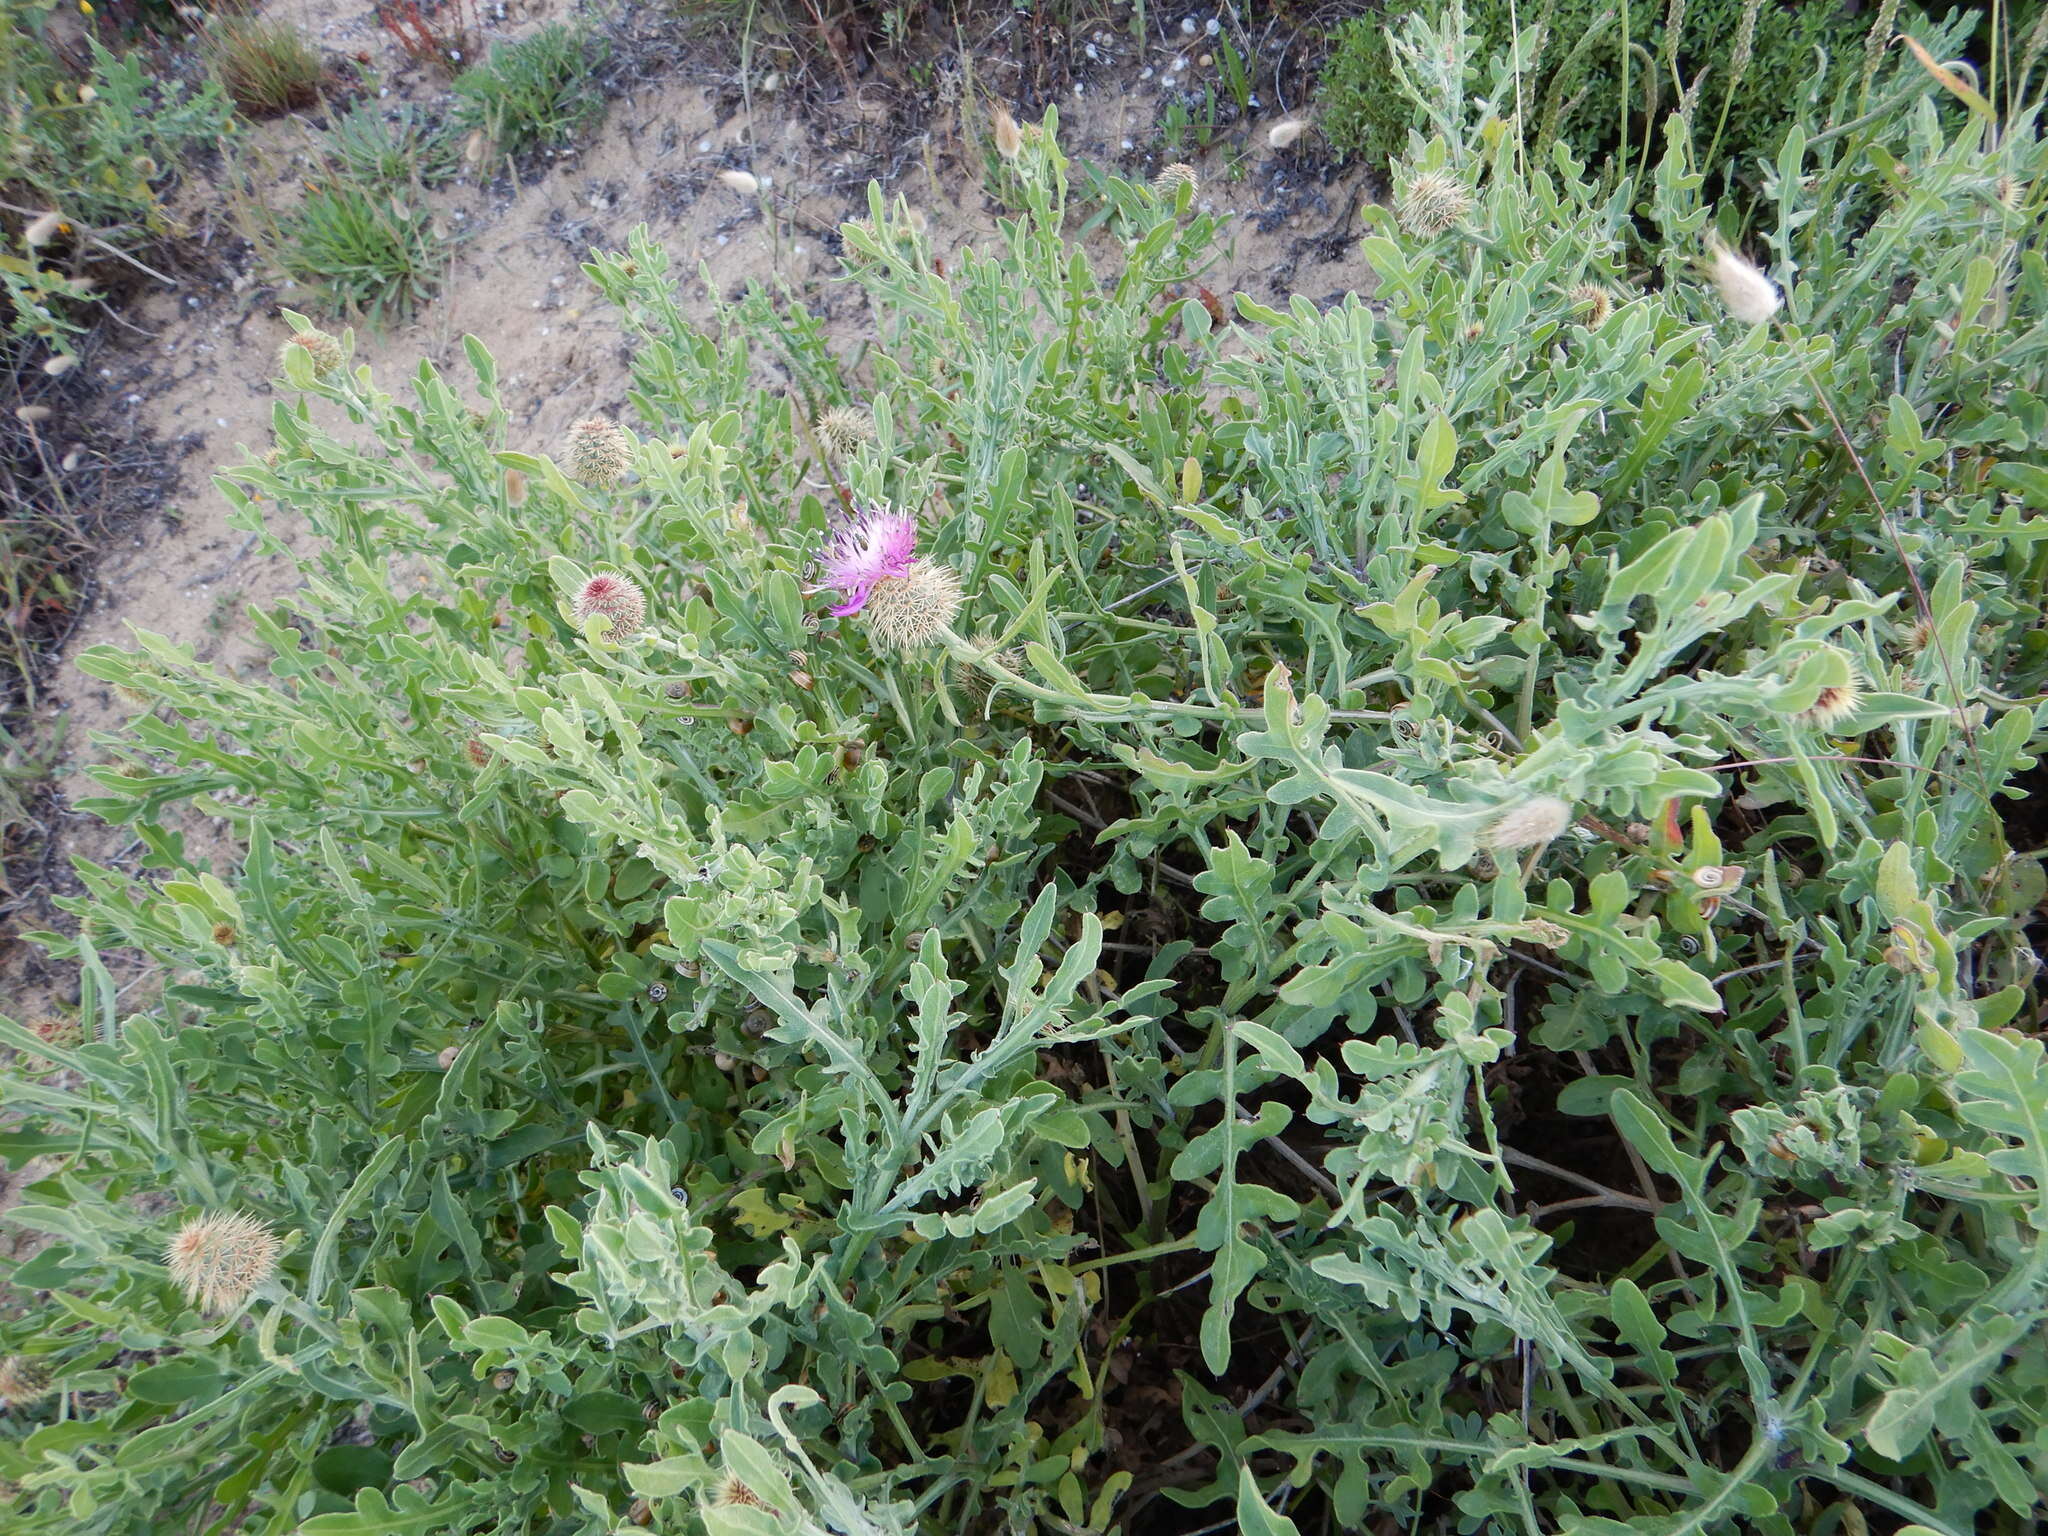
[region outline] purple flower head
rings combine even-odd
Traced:
[[[829,536],[819,555],[821,582],[816,590],[833,589],[843,596],[841,604],[827,610],[832,617],[846,617],[862,610],[876,581],[904,575],[914,559],[917,527],[913,516],[882,506],[862,510]]]

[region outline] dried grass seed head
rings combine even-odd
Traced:
[[[1556,796],[1537,796],[1510,809],[1490,824],[1481,840],[1484,847],[1495,852],[1506,852],[1546,845],[1564,832],[1573,822],[1572,807]]]
[[[1199,179],[1193,167],[1185,163],[1175,162],[1165,166],[1152,178],[1151,191],[1163,200],[1171,200],[1177,197],[1179,188],[1185,186],[1194,191],[1199,191]]]
[[[996,105],[992,117],[992,130],[994,143],[998,153],[1003,159],[1013,161],[1020,155],[1023,144],[1023,134],[1018,122],[1006,106]]]
[[[1732,317],[1744,324],[1755,325],[1769,321],[1781,307],[1782,297],[1777,284],[1759,268],[1715,237],[1710,237],[1708,244],[1712,280],[1721,301]]]

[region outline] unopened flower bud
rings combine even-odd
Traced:
[[[1412,233],[1425,238],[1441,234],[1454,226],[1471,210],[1471,195],[1457,178],[1442,170],[1426,170],[1416,174],[1401,188],[1394,205],[1397,221]]]
[[[326,377],[342,367],[345,361],[344,349],[340,340],[328,333],[316,329],[297,333],[287,339],[280,353],[281,358],[295,348],[302,350],[310,361],[315,378]]]
[[[631,465],[631,445],[625,433],[616,425],[601,418],[588,418],[577,423],[570,429],[567,454],[571,477],[596,489],[608,489],[618,484]]]

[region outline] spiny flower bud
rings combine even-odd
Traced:
[[[935,642],[951,625],[962,605],[963,597],[959,575],[948,565],[917,557],[901,575],[885,577],[875,582],[862,610],[872,643],[883,649],[913,650]]]
[[[1183,186],[1198,190],[1199,186],[1198,176],[1193,167],[1185,163],[1175,162],[1164,167],[1152,178],[1151,191],[1163,200],[1171,201],[1177,197],[1179,188]]]
[[[1751,326],[1769,321],[1783,302],[1777,285],[1760,269],[1716,238],[1709,237],[1709,254],[1712,260],[1712,278],[1722,303],[1736,320]]]
[[[1583,282],[1573,286],[1569,291],[1568,296],[1574,312],[1588,330],[1597,330],[1611,314],[1614,307],[1612,293],[1600,283]]]
[[[593,617],[603,616],[611,622],[606,638],[619,643],[635,634],[642,626],[645,616],[645,601],[641,589],[631,579],[619,574],[601,572],[590,577],[579,591],[574,603],[574,614],[579,628]]]
[[[309,359],[315,378],[325,377],[342,367],[346,359],[341,340],[328,333],[315,329],[294,334],[287,339],[280,351],[281,367],[283,358],[294,348],[302,350]]]
[[[998,105],[994,111],[992,119],[993,136],[996,149],[1003,159],[1015,161],[1021,152],[1023,141],[1022,130],[1014,117],[1006,107]]]
[[[1471,195],[1458,179],[1441,170],[1426,170],[1416,174],[1401,188],[1395,202],[1395,211],[1398,222],[1413,234],[1426,238],[1441,234],[1455,225],[1472,209]]]
[[[598,489],[610,489],[622,479],[631,463],[631,447],[625,433],[614,424],[601,418],[588,418],[577,423],[570,429],[568,445],[569,472],[574,479]]]
[[[1862,701],[1862,684],[1853,670],[1842,682],[1823,686],[1812,704],[1794,717],[1801,723],[1822,730],[1832,729],[1855,714]]]
[[[860,447],[877,440],[873,419],[866,411],[854,406],[840,405],[824,411],[814,424],[818,437],[831,452],[842,456],[854,454]]]
[[[1570,805],[1555,796],[1538,796],[1508,810],[1487,828],[1481,840],[1484,847],[1497,853],[1542,846],[1556,838],[1571,825],[1573,817]]]
[[[239,1212],[211,1212],[188,1221],[168,1243],[164,1258],[172,1278],[190,1302],[207,1312],[228,1311],[238,1306],[275,1274],[281,1245],[263,1222]]]
[[[49,1378],[40,1364],[20,1356],[10,1355],[0,1359],[0,1406],[17,1409],[38,1401],[49,1394]]]

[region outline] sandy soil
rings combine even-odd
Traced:
[[[615,318],[577,269],[590,247],[622,248],[632,227],[645,221],[685,275],[703,265],[728,296],[755,280],[789,285],[826,319],[835,344],[857,343],[870,320],[859,293],[834,283],[837,224],[864,211],[868,176],[879,171],[928,216],[936,247],[947,255],[993,235],[997,210],[982,197],[978,159],[956,105],[939,107],[926,130],[906,136],[892,124],[886,91],[857,89],[829,110],[756,91],[748,112],[722,45],[673,46],[581,144],[516,177],[466,178],[433,195],[436,217],[457,243],[441,294],[405,324],[357,332],[357,355],[391,385],[427,357],[459,374],[462,336],[480,336],[497,358],[519,430],[535,451],[550,451],[577,417],[626,413],[627,356]],[[208,477],[213,468],[269,447],[276,349],[289,333],[277,310],[295,307],[338,329],[312,296],[275,283],[252,255],[234,271],[150,295],[127,317],[154,339],[102,358],[107,409],[131,415],[182,460],[182,486],[165,518],[129,529],[100,559],[97,601],[49,689],[51,714],[68,717],[68,754],[59,785],[67,803],[93,788],[83,770],[99,756],[91,738],[128,718],[110,688],[78,672],[70,659],[90,645],[127,642],[131,627],[158,631],[235,672],[261,666],[244,613],[283,595],[295,581],[288,561],[256,555]],[[1314,134],[1283,154],[1268,149],[1263,129],[1283,114],[1269,103],[1265,114],[1193,160],[1206,206],[1228,217],[1233,251],[1208,286],[1276,302],[1297,291],[1325,301],[1360,280],[1352,239],[1363,176],[1331,174]],[[1059,101],[1067,153],[1141,177],[1156,168],[1161,104],[1204,71],[1209,45],[1195,13],[1192,35],[1168,18],[1169,42],[1139,57],[1127,33],[1094,33],[1095,71]],[[273,0],[264,11],[296,20],[328,55],[371,61],[390,103],[434,104],[446,87],[404,57],[363,0]],[[19,1017],[72,1001],[74,984],[19,944],[0,956],[0,1007]],[[290,121],[263,125],[256,136],[281,200],[296,194],[313,125]],[[60,809],[57,827],[70,851],[104,861],[128,858],[135,845],[88,817]],[[563,10],[557,0],[513,0],[486,35],[516,38]],[[771,192],[779,229],[716,178],[730,168],[750,169]],[[1006,74],[1022,77],[998,40],[973,58],[981,90],[1001,98]],[[187,189],[193,212],[237,245],[204,187]],[[235,857],[218,828],[187,832],[220,865]],[[703,285],[685,280],[685,299],[706,315]]]

